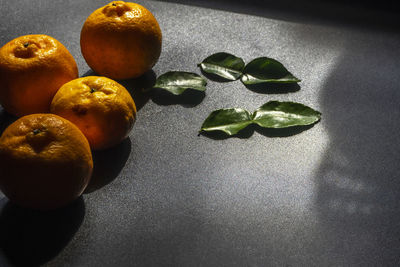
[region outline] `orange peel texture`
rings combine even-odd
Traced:
[[[0,103],[6,111],[14,115],[19,116],[35,113],[42,113],[49,112],[50,103],[57,90],[65,83],[78,77],[78,69],[74,59],[65,46],[55,39],[46,35],[40,34],[38,35],[27,35],[19,37],[7,43],[0,50]]]
[[[82,28],[80,40],[82,54],[88,64],[94,71],[100,75],[115,79],[125,79],[139,77],[155,65],[161,53],[162,39],[162,34],[158,22],[149,10],[139,4],[120,1],[115,1],[94,11],[86,20]]]
[[[74,123],[84,134],[87,138],[92,149],[96,150],[100,150],[108,148],[120,143],[123,139],[127,137],[133,126],[136,119],[136,107],[133,99],[125,87],[115,81],[105,77],[93,76],[89,76],[73,80],[63,85],[56,94],[51,104],[51,112],[67,119]]]
[[[14,122],[5,130],[0,138],[0,187],[3,193],[13,202],[23,207],[45,210],[54,209],[66,205],[77,198],[82,194],[89,182],[93,168],[92,154],[87,140],[80,130],[70,122],[54,114],[32,114],[23,117]]]

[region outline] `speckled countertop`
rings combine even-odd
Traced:
[[[398,167],[400,146],[400,34],[392,31],[331,25],[256,16],[166,2],[138,1],[149,9],[158,20],[163,32],[163,51],[155,69],[139,81],[124,81],[139,106],[138,119],[128,139],[113,149],[95,155],[96,170],[93,183],[83,197],[65,209],[44,215],[22,211],[10,205],[0,192],[0,222],[1,240],[0,267],[22,262],[47,266],[319,266],[394,266],[400,264],[400,172]],[[144,94],[139,90],[154,81],[154,77],[172,69],[200,73],[196,64],[213,52],[226,51],[241,57],[247,62],[256,57],[268,56],[279,60],[296,76],[302,79],[299,91],[284,94],[271,92],[263,93],[248,90],[239,81],[222,83],[208,80],[206,95],[194,94],[179,98],[172,98],[159,92]],[[108,1],[22,1],[6,2],[0,0],[0,39],[1,45],[22,34],[43,33],[53,36],[64,44],[76,59],[81,75],[92,74],[80,53],[79,40],[81,26],[88,15]],[[298,134],[269,132],[254,128],[237,137],[229,138],[197,135],[203,121],[212,110],[229,107],[241,107],[252,111],[269,100],[287,100],[301,102],[322,112],[322,121],[311,128]],[[9,117],[0,109],[0,123],[3,129]]]

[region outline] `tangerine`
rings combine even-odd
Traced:
[[[21,36],[9,42],[0,48],[0,103],[6,111],[19,117],[25,115],[35,113],[44,113],[48,112],[51,101],[56,92],[62,84],[78,77],[78,69],[74,59],[65,46],[55,39],[47,35],[42,34]]]
[[[87,140],[80,130],[73,124],[67,120],[53,114],[32,114],[20,118],[9,126],[0,137],[0,188],[8,198],[19,206],[43,210],[53,209],[64,206],[79,197],[83,192],[90,180],[93,168],[92,154]]]
[[[125,79],[139,77],[154,66],[160,56],[162,43],[162,34],[158,22],[149,10],[139,4],[120,1],[114,1],[94,11],[86,20],[81,31],[80,42],[82,54],[88,65],[98,74],[114,79]]]
[[[121,142],[130,132],[136,119],[136,107],[133,99],[125,87],[113,80],[105,77],[93,76],[88,76],[73,80],[65,84],[59,89],[51,103],[51,112],[67,119],[74,123],[84,134],[87,138],[92,149],[97,150],[105,149],[113,146]]]

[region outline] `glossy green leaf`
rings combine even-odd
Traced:
[[[170,92],[175,95],[179,95],[183,93],[187,89],[192,89],[200,91],[206,91],[206,84],[207,84],[206,80],[197,74],[188,72],[175,71],[171,71],[163,74],[158,77],[155,83],[154,88],[159,88],[164,89]]]
[[[250,85],[264,83],[296,83],[301,81],[288,71],[281,63],[274,59],[265,57],[261,57],[253,60],[245,66],[241,80],[245,85]]]
[[[203,60],[199,65],[204,72],[212,74],[219,76],[228,80],[236,80],[242,75],[242,71],[245,65],[243,59],[237,57],[231,54],[223,52],[219,52],[212,55]]]
[[[229,135],[233,135],[243,129],[247,126],[252,123],[251,116],[249,112],[243,109],[237,108],[232,108],[228,109],[222,109],[214,111],[208,116],[201,127],[201,131],[215,131],[217,130],[225,132]]]
[[[297,126],[304,126],[311,125],[319,121],[321,117],[321,113],[311,108],[299,103],[291,102],[286,102],[270,101],[260,107],[251,114],[246,110],[239,108],[222,109],[214,111],[208,116],[201,127],[201,131],[223,131],[229,135],[233,135],[253,123],[257,124],[264,128],[285,128]]]
[[[311,108],[299,103],[290,102],[286,102],[270,101],[259,108],[254,112],[252,118],[253,122],[264,128],[285,128],[295,126],[304,126],[313,124],[320,120],[321,113]]]

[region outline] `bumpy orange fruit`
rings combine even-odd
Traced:
[[[93,166],[91,151],[87,139],[77,127],[67,120],[52,114],[32,114],[23,117],[14,122],[5,130],[0,138],[0,188],[11,201],[23,207],[45,210],[62,207],[80,196],[88,184],[91,177]]]
[[[84,134],[87,138],[92,149],[99,150],[111,147],[121,142],[128,135],[132,128],[136,118],[136,106],[129,92],[120,84],[115,81],[105,77],[91,76],[80,78],[71,81],[63,85],[58,91],[51,104],[51,112],[67,119],[74,123]]]
[[[34,113],[48,112],[51,100],[61,85],[69,81],[78,77],[78,69],[75,60],[66,48],[58,40],[46,35],[41,34],[37,35],[27,35],[19,37],[5,44],[0,50],[0,103],[6,111],[17,116],[21,116]]]
[[[81,31],[81,37],[80,41],[82,54],[89,66],[98,74],[114,79],[124,79],[138,77],[153,67],[157,61],[161,53],[162,35],[158,22],[149,10],[139,4],[120,1],[115,1],[94,11],[86,20]]]

